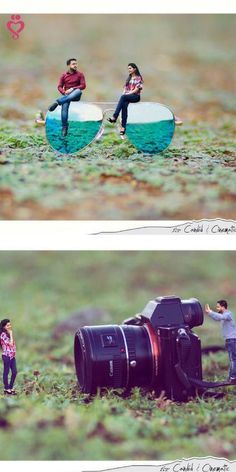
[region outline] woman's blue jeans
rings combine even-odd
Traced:
[[[135,103],[140,101],[140,95],[134,93],[132,94],[122,94],[120,98],[113,116],[117,119],[121,110],[122,113],[121,120],[121,123],[122,127],[126,128],[128,113],[128,107],[129,103]]]
[[[232,377],[236,378],[236,339],[226,339],[226,341],[225,346],[229,356],[230,364],[230,369],[229,376]]]
[[[70,94],[66,95],[64,95],[58,99],[56,100],[59,105],[61,105],[61,118],[63,128],[68,126],[68,118],[69,108],[71,101],[74,101],[75,102],[80,100],[82,93],[83,92],[79,89],[75,89],[77,90],[73,90]]]
[[[9,356],[2,355],[3,365],[3,379],[4,389],[6,390],[13,389],[14,384],[17,374],[16,359],[14,358],[11,359]],[[9,378],[8,380],[10,369],[11,371],[11,378],[9,383]]]

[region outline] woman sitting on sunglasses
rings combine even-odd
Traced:
[[[112,118],[108,118],[109,123],[115,123],[121,111],[121,123],[120,134],[123,135],[125,134],[128,112],[128,107],[129,103],[135,103],[140,101],[141,90],[142,90],[143,79],[138,68],[136,64],[132,63],[128,63],[128,69],[129,75],[126,81],[124,91],[120,98]]]
[[[13,337],[13,333],[11,323],[9,319],[3,319],[0,323],[0,344],[2,348],[3,373],[4,393],[10,395],[15,395],[16,393],[13,388],[17,373],[16,362],[16,345]],[[9,374],[11,370],[11,377],[9,382]]]

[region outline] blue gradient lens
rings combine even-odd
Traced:
[[[59,105],[54,112],[47,112],[46,121],[46,136],[52,148],[57,151],[63,154],[72,154],[76,153],[90,144],[96,136],[101,126],[103,117],[102,110],[95,105],[81,102],[71,102],[69,110],[68,125],[68,129],[66,137],[62,135],[61,108]]]
[[[129,104],[128,111],[128,117],[126,131],[128,138],[137,149],[145,153],[152,154],[159,154],[169,146],[173,138],[175,127],[175,123],[174,116],[171,110],[162,104],[143,102],[141,103],[133,104]]]

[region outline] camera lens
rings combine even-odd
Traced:
[[[202,307],[198,300],[194,298],[192,298],[188,300],[181,300],[182,304],[184,319],[185,323],[191,328],[202,325],[204,320]]]
[[[124,388],[128,388],[136,386],[143,387],[151,385],[155,383],[158,373],[158,349],[156,337],[152,331],[152,327],[147,326],[117,325],[107,325],[103,326],[82,327],[75,335],[74,352],[76,373],[81,390],[85,393],[96,393],[97,387]]]

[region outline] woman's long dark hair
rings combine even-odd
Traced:
[[[0,323],[0,334],[1,336],[2,332],[6,332],[5,327],[10,321],[9,319],[3,319]],[[9,336],[9,335],[7,332],[6,334]]]
[[[128,67],[130,66],[135,69],[136,69],[136,75],[140,77],[142,80],[143,82],[143,78],[139,70],[138,66],[134,63],[130,63],[129,62]],[[131,78],[131,74],[130,73],[128,77],[127,77],[125,85],[128,85]]]

